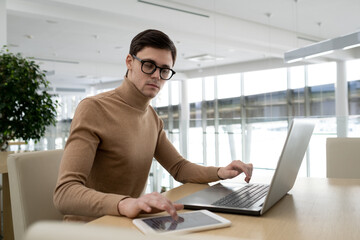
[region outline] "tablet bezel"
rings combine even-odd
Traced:
[[[220,223],[202,225],[202,226],[191,227],[182,229],[167,231],[169,230],[161,231],[157,231],[144,222],[145,219],[152,219],[161,218],[167,215],[163,215],[154,217],[141,218],[133,219],[133,223],[139,230],[145,234],[150,234],[148,233],[155,234],[153,233],[160,234],[171,234],[186,233],[206,230],[227,227],[231,225],[231,221],[211,212],[207,210],[198,210],[196,211],[192,211],[180,213],[177,215],[182,216],[186,215],[187,217],[192,214],[200,212],[204,214],[210,218],[217,220]]]

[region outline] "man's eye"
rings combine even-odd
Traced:
[[[153,69],[155,65],[153,63],[149,62],[144,62],[143,66],[149,69]]]
[[[165,69],[167,68],[163,69],[162,68],[162,73],[165,74],[169,74],[170,73],[170,69]]]

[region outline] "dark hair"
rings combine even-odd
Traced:
[[[172,56],[173,64],[175,64],[176,56],[176,48],[172,40],[164,33],[158,30],[152,29],[148,29],[136,35],[132,40],[130,46],[129,54],[131,55],[135,55],[144,48],[146,47],[150,47],[160,49],[165,49],[171,51]]]

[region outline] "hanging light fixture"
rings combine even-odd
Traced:
[[[326,40],[313,44],[294,50],[289,51],[284,53],[284,60],[286,63],[290,63],[323,55],[329,54],[337,50],[344,50],[360,46],[360,31],[350,34]]]

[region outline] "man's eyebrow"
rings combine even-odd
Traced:
[[[152,60],[153,59],[148,59],[144,58],[143,61],[146,61],[151,62],[155,64],[160,67],[165,68],[170,68],[168,69],[172,68],[170,66],[166,64],[162,65],[157,64],[156,61]]]

